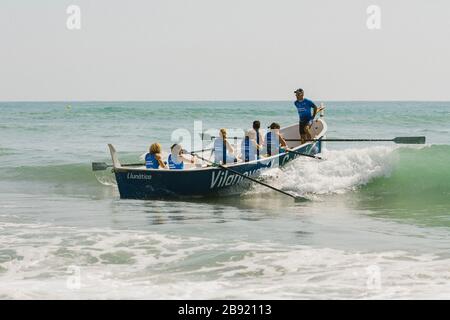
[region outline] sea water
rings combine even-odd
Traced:
[[[450,298],[450,102],[325,102],[329,138],[392,138],[398,136],[427,136],[427,145],[410,146],[387,143],[327,143],[323,153],[324,162],[301,157],[283,168],[276,168],[263,174],[264,181],[287,192],[307,197],[309,201],[300,203],[260,186],[250,186],[243,194],[191,200],[120,200],[113,174],[109,170],[95,173],[90,170],[91,161],[110,161],[106,143],[114,144],[122,162],[137,162],[152,142],[161,141],[166,155],[171,143],[171,133],[181,128],[194,132],[194,121],[201,121],[204,129],[247,129],[254,120],[260,120],[264,127],[275,121],[283,126],[297,122],[297,114],[292,102],[4,102],[0,103],[0,298],[7,299],[103,299],[137,298],[142,299],[216,299],[220,298],[297,299]]]

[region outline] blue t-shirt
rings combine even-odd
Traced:
[[[297,109],[299,117],[301,122],[308,122],[312,120],[313,118],[312,114],[312,110],[315,106],[315,105],[312,101],[307,99],[303,99],[302,101],[295,101],[295,105]]]

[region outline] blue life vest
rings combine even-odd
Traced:
[[[171,153],[168,157],[168,164],[170,169],[184,169],[184,163],[182,160],[180,163],[176,163],[172,158],[172,154]]]
[[[215,158],[214,162],[217,163],[223,162],[221,163],[223,164],[235,162],[236,158],[234,156],[230,156],[227,154],[227,150],[226,143],[222,138],[216,138],[214,142],[214,154]]]
[[[247,162],[257,159],[256,155],[257,149],[255,145],[250,141],[249,137],[245,137],[241,144],[241,151],[244,157],[244,161]]]
[[[278,136],[271,132],[268,132],[266,135],[265,143],[267,155],[271,156],[279,153],[279,149],[280,149],[279,145],[279,141]]]
[[[147,153],[145,157],[146,167],[148,169],[158,169],[159,167],[159,163],[157,159],[155,158],[154,154]]]
[[[297,109],[300,120],[300,122],[306,123],[312,120],[313,119],[312,114],[312,110],[315,106],[313,102],[312,101],[307,99],[303,99],[302,101],[295,101],[294,103]]]

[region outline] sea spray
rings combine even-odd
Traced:
[[[375,147],[356,149],[349,149],[334,151],[326,151],[323,155],[327,160],[321,161],[303,158],[295,161],[291,164],[284,168],[269,171],[266,175],[272,175],[276,176],[277,186],[300,194],[329,194],[342,193],[354,190],[358,187],[367,183],[376,177],[383,176],[388,176],[391,172],[393,166],[394,158],[392,155],[396,147],[377,146]]]

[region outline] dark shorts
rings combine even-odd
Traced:
[[[300,121],[299,124],[299,129],[300,135],[304,135],[306,134],[305,127],[311,125],[312,123],[312,121],[310,120],[308,121]]]

